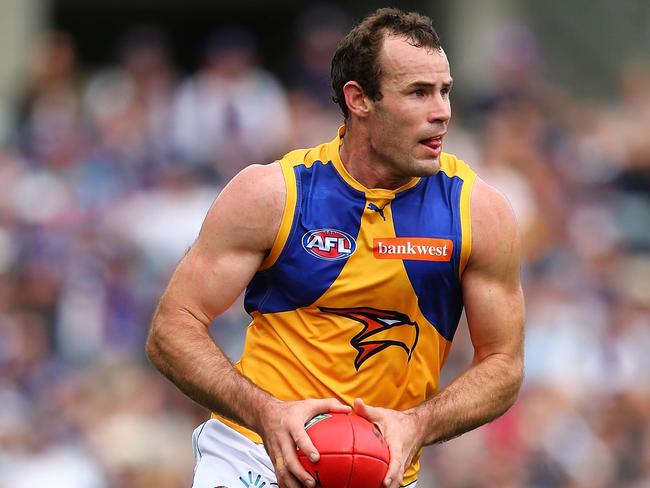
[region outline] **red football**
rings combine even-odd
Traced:
[[[317,487],[326,488],[380,488],[387,472],[389,461],[389,452],[388,447],[377,427],[364,418],[353,414],[327,413],[316,416],[306,424],[306,430],[320,455],[319,463],[312,463],[302,451],[298,450],[299,459],[304,467],[316,481]]]

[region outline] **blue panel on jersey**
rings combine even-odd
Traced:
[[[423,178],[417,186],[410,190],[398,194],[391,205],[396,237],[420,237],[449,239],[453,241],[453,254],[450,262],[443,262],[412,260],[404,260],[404,265],[414,290],[418,297],[419,307],[426,318],[446,340],[452,340],[459,321],[463,305],[459,279],[459,269],[461,246],[461,230],[459,205],[462,180],[457,177],[450,178],[445,174],[441,172],[432,177]]]
[[[245,296],[245,308],[248,313],[255,311],[270,313],[287,311],[310,305],[326,291],[339,275],[347,259],[324,259],[303,248],[303,238],[307,233],[321,229],[329,229],[346,233],[354,239],[357,237],[365,204],[365,194],[343,183],[333,164],[324,164],[317,160],[310,168],[300,165],[294,167],[297,185],[297,200],[292,229],[283,250],[275,263],[271,268],[257,273],[247,288]],[[302,198],[305,195],[310,195],[309,199]]]

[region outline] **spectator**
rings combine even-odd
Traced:
[[[221,177],[227,180],[245,166],[251,163],[277,159],[286,147],[290,126],[288,109],[285,91],[274,75],[263,69],[259,63],[255,39],[250,32],[234,27],[224,27],[213,34],[207,41],[202,69],[183,84],[177,96],[174,115],[175,124],[174,138],[181,160],[190,165],[206,166],[212,169]]]

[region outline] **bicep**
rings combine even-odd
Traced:
[[[475,351],[475,360],[479,361],[488,356],[495,354],[504,354],[517,359],[521,358],[523,350],[524,301],[520,278],[520,242],[514,215],[505,198],[483,182],[478,180],[472,196],[472,254],[462,277],[463,296],[470,334]]]
[[[275,168],[255,167],[238,175],[221,193],[208,212],[197,240],[178,265],[161,300],[161,306],[173,310],[181,310],[193,316],[208,327],[212,319],[226,310],[239,296],[257,271],[278,230],[280,224],[283,183],[277,164]]]
[[[506,354],[514,358],[521,356],[523,348],[523,333],[524,313],[523,294],[520,286],[513,287],[505,284],[500,280],[468,270],[464,275],[463,282],[463,292],[467,319],[471,338],[475,351],[475,357],[477,361],[493,354]]]
[[[243,249],[229,248],[217,245],[208,250],[202,247],[200,239],[190,250],[178,265],[166,290],[161,301],[177,310],[182,310],[193,316],[207,326],[211,323],[212,319],[223,312],[237,299],[253,276],[262,260],[264,254]]]

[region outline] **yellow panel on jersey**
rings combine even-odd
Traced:
[[[268,267],[259,271],[247,288],[245,305],[253,320],[248,330],[244,351],[237,368],[255,383],[282,400],[334,397],[349,405],[358,396],[371,405],[403,410],[423,402],[438,390],[440,374],[462,311],[460,274],[469,254],[469,195],[475,175],[466,164],[443,153],[440,173],[428,178],[416,178],[397,190],[367,190],[346,171],[338,156],[340,137],[311,150],[289,153],[281,163],[296,208],[286,211],[276,244]],[[261,440],[256,434],[227,420],[228,424],[257,442]],[[417,461],[405,472],[405,483],[417,479]]]
[[[286,189],[285,205],[279,230],[271,249],[266,257],[261,264],[260,270],[266,269],[273,265],[282,251],[291,229],[296,206],[296,201],[297,197],[296,190],[296,180],[292,165],[286,157],[279,162],[282,171]],[[301,155],[296,151],[293,152],[294,156],[298,157]]]

